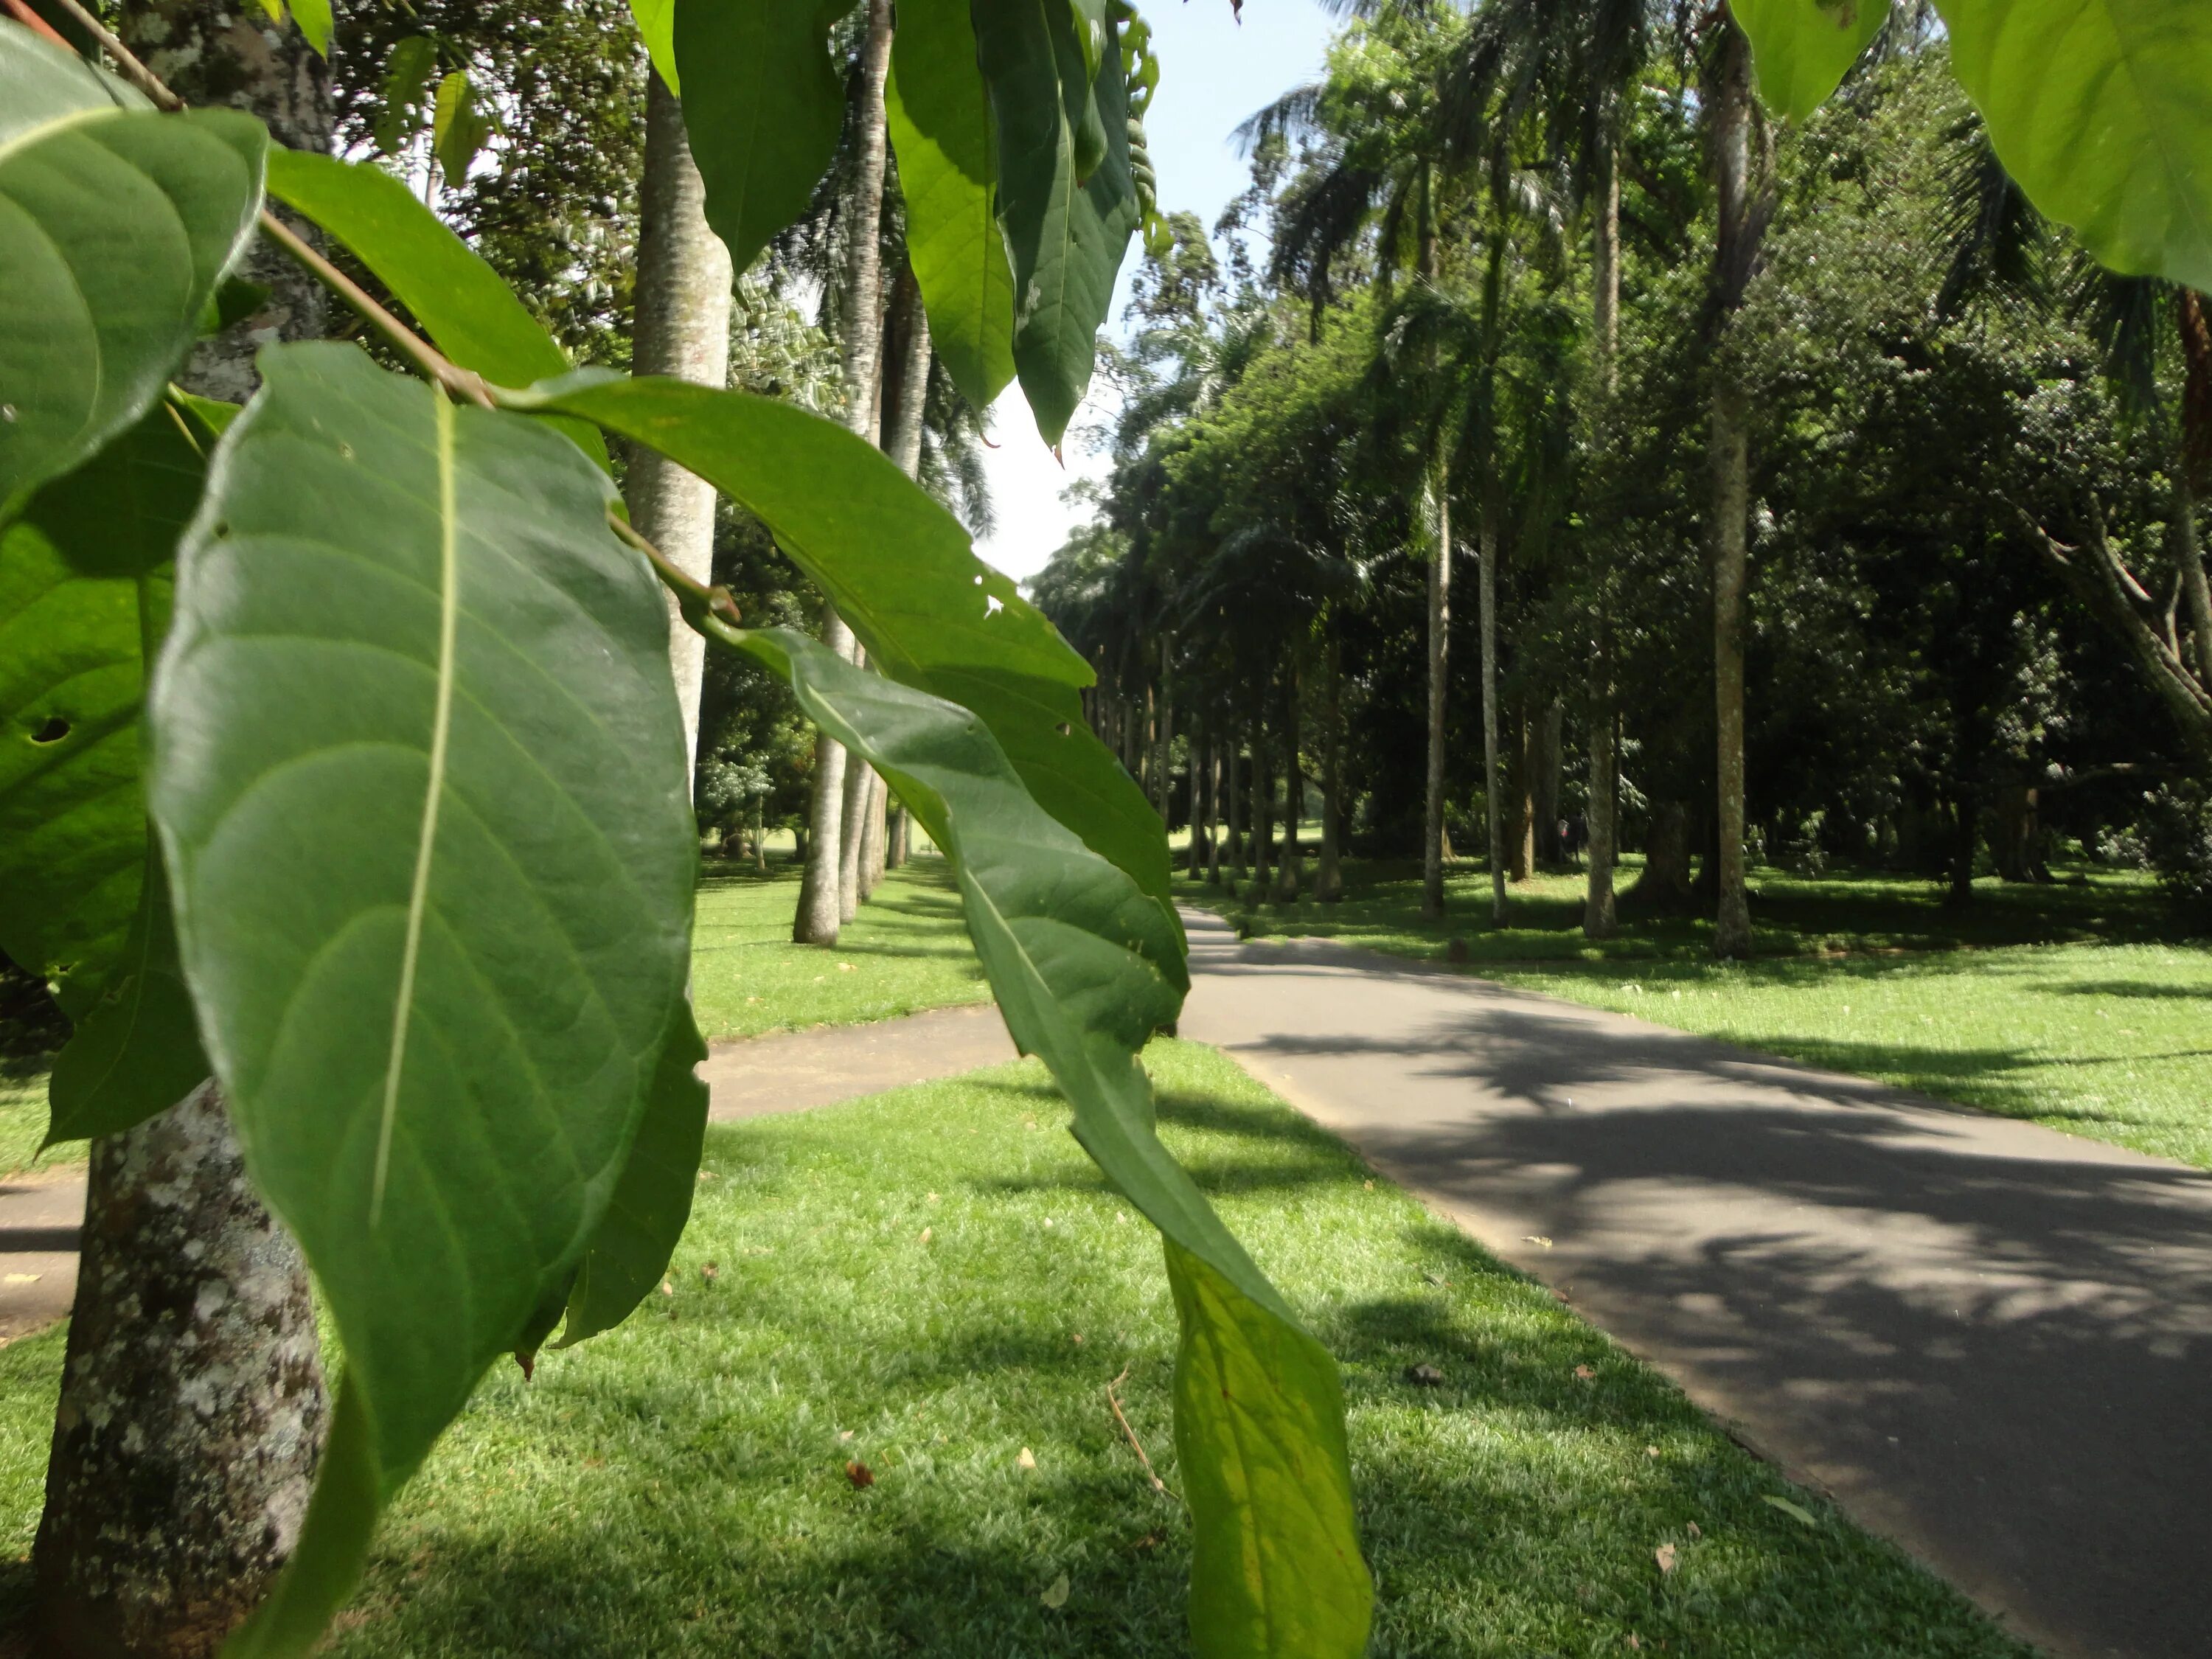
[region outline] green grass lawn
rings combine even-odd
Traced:
[[[861,1023],[935,1007],[987,1000],[990,994],[969,941],[948,867],[940,857],[927,854],[891,872],[831,949],[793,945],[789,937],[799,885],[797,866],[772,860],[768,875],[757,875],[749,864],[709,862],[698,894],[693,961],[694,998],[702,1033],[711,1041],[812,1025]]]
[[[860,1023],[989,999],[988,988],[970,945],[947,866],[932,853],[891,873],[831,949],[793,945],[789,934],[799,884],[797,866],[775,860],[763,876],[745,864],[708,862],[698,894],[695,928],[694,993],[702,1031],[711,1041],[812,1025]],[[45,1060],[21,1055],[0,1062],[0,1173],[31,1164],[47,1123]],[[39,1158],[40,1166],[83,1163],[87,1144],[71,1141]]]
[[[1815,880],[1759,871],[1754,910],[1760,958],[1739,965],[1710,959],[1711,925],[1702,919],[1627,920],[1620,939],[1596,948],[1579,934],[1580,876],[1546,876],[1513,889],[1507,927],[1488,927],[1488,880],[1479,873],[1455,878],[1443,922],[1419,918],[1418,879],[1398,868],[1353,866],[1342,905],[1252,906],[1194,883],[1183,890],[1261,935],[1325,934],[1395,953],[1437,959],[1452,937],[1466,940],[1471,973],[2212,1169],[2212,948],[2176,939],[2148,880],[2124,872],[2074,871],[2064,884],[2035,887],[1978,882],[1972,905],[1949,910],[1933,884],[1859,872]]]
[[[1110,1417],[1104,1389],[1119,1375],[1129,1419],[1170,1487],[1178,1485],[1169,1422],[1174,1320],[1154,1232],[1109,1193],[1063,1129],[1066,1113],[1032,1063],[814,1112],[711,1130],[698,1207],[663,1295],[609,1337],[542,1361],[534,1384],[502,1364],[396,1508],[378,1540],[366,1586],[328,1651],[342,1659],[490,1659],[494,1656],[1182,1655],[1189,1526],[1177,1502],[1152,1492]],[[1152,1049],[1164,1134],[1344,1366],[1360,1522],[1380,1590],[1377,1656],[1607,1656],[1635,1650],[1703,1656],[2027,1656],[1948,1588],[1741,1450],[1659,1376],[1423,1209],[1209,1049],[1164,1041]],[[58,1332],[0,1350],[0,1558],[20,1556],[33,1528],[61,1337]],[[1442,1371],[1435,1389],[1405,1380],[1417,1363]],[[0,1571],[0,1590],[21,1595],[21,1565]],[[1041,1599],[1065,1575],[1065,1605]]]

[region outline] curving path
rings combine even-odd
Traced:
[[[1188,910],[1194,978],[1181,1033],[1224,1048],[1252,1073],[1679,1382],[1758,1449],[1921,1558],[2019,1632],[2060,1654],[2168,1659],[2212,1652],[2212,1174],[1434,969],[1316,941],[1240,943],[1216,916]]]

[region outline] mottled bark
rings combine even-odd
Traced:
[[[326,153],[331,146],[334,118],[330,68],[295,27],[273,22],[255,5],[212,3],[212,0],[128,0],[117,21],[118,34],[149,70],[192,106],[242,109],[264,121],[276,142],[290,149]],[[242,403],[259,386],[253,357],[263,347],[281,342],[319,338],[328,333],[328,299],[321,284],[264,236],[250,240],[236,274],[270,290],[260,310],[196,347],[179,381],[201,395]],[[268,204],[292,228],[319,246],[321,234],[271,198]]]
[[[1712,157],[1717,210],[1717,283],[1724,349],[1713,377],[1711,407],[1712,554],[1717,711],[1717,890],[1714,951],[1723,958],[1748,957],[1752,949],[1743,840],[1745,823],[1744,672],[1748,517],[1748,410],[1726,356],[1724,337],[1752,275],[1766,212],[1753,198],[1753,116],[1748,42],[1731,18],[1723,17],[1713,88]]]
[[[1241,743],[1232,737],[1227,745],[1225,775],[1227,856],[1234,876],[1241,880],[1247,872],[1245,798],[1240,778]]]
[[[93,1144],[80,1267],[33,1567],[45,1653],[57,1659],[194,1659],[211,1652],[264,1595],[295,1546],[328,1413],[307,1268],[297,1245],[257,1199],[212,1084],[133,1131]],[[190,104],[242,109],[262,118],[280,144],[327,153],[333,129],[330,70],[294,27],[207,0],[133,0],[117,21],[124,41]],[[197,348],[179,380],[198,393],[242,402],[258,387],[253,357],[264,346],[327,333],[326,296],[298,265],[256,238],[240,273],[270,290],[261,310]]]
[[[854,921],[861,896],[862,848],[871,793],[872,769],[862,761],[848,753],[843,779],[840,819],[838,907],[841,925]]]
[[[1268,756],[1263,720],[1253,720],[1251,738],[1249,843],[1255,899],[1266,897],[1273,854],[1273,771]]]
[[[1285,799],[1283,848],[1273,890],[1277,902],[1293,902],[1299,896],[1303,879],[1303,864],[1299,830],[1304,794],[1304,776],[1300,754],[1300,714],[1296,671],[1285,672],[1283,705],[1284,722]]]
[[[1431,469],[1431,503],[1435,528],[1428,574],[1426,739],[1423,846],[1423,914],[1433,917],[1443,915],[1445,735],[1449,685],[1449,592],[1451,574],[1451,534],[1447,472],[1440,454]]]
[[[1324,649],[1325,679],[1322,736],[1322,840],[1315,884],[1315,898],[1324,904],[1341,902],[1344,890],[1341,860],[1343,836],[1342,699],[1341,646],[1333,629],[1328,634]]]
[[[1645,863],[1642,873],[1628,897],[1641,908],[1656,911],[1674,911],[1689,907],[1693,898],[1691,822],[1687,804],[1679,800],[1663,800],[1653,803],[1645,839]]]
[[[680,104],[656,72],[647,72],[647,133],[641,179],[633,365],[637,374],[670,376],[718,388],[727,384],[732,271],[728,252],[706,223],[703,185],[689,148]],[[629,448],[623,491],[634,525],[672,562],[701,582],[712,582],[715,489],[645,445]],[[706,641],[684,621],[672,595],[667,595],[671,665],[684,724],[686,753],[696,763]]]
[[[1610,567],[1599,569],[1588,690],[1589,784],[1584,822],[1588,838],[1588,869],[1583,927],[1586,937],[1597,941],[1614,937],[1618,931],[1614,878],[1618,843],[1614,693],[1610,623]],[[1600,148],[1594,259],[1594,314],[1601,394],[1608,406],[1617,386],[1620,276],[1620,198],[1617,140],[1610,135]]]
[[[1499,769],[1496,661],[1497,565],[1501,553],[1498,514],[1494,491],[1486,489],[1479,520],[1479,604],[1481,707],[1483,727],[1487,854],[1491,878],[1492,923],[1503,924],[1506,916],[1506,854],[1504,831],[1504,788]]]
[[[40,1652],[68,1659],[195,1659],[212,1653],[260,1600],[297,1541],[328,1413],[306,1267],[297,1245],[258,1200],[213,1083],[137,1129],[94,1143],[79,1274],[33,1566],[46,1642]]]

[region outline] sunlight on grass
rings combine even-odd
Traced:
[[[772,863],[769,875],[757,875],[748,865],[708,866],[698,894],[693,963],[694,1000],[702,1032],[710,1041],[811,1025],[852,1024],[895,1017],[928,1008],[987,1000],[989,994],[967,934],[947,866],[937,856],[923,856],[891,872],[832,947],[795,945],[789,938],[799,882],[795,866]]]
[[[1152,1492],[1109,1413],[1104,1386],[1120,1374],[1128,1418],[1170,1488],[1179,1486],[1168,1416],[1175,1326],[1155,1233],[1110,1193],[1063,1129],[1067,1113],[1033,1062],[810,1113],[711,1130],[698,1207],[663,1295],[609,1337],[542,1360],[534,1384],[502,1364],[404,1497],[378,1541],[367,1586],[328,1651],[344,1659],[476,1659],[492,1655],[1182,1655],[1189,1526],[1179,1503]],[[1391,1186],[1210,1049],[1162,1041],[1147,1055],[1161,1084],[1163,1132],[1344,1366],[1363,1531],[1381,1591],[1376,1655],[1532,1655],[1644,1650],[1705,1656],[2021,1656],[1952,1591],[1741,1450],[1661,1377]],[[61,1342],[57,1333],[0,1353],[0,1531],[27,1544]],[[1063,1572],[1072,1590],[1057,1610],[1039,1597]],[[1771,1495],[1804,1505],[1810,1528],[1762,1500]],[[1442,1373],[1431,1389],[1406,1380],[1417,1363]]]
[[[1709,957],[1710,925],[1701,919],[1626,919],[1621,939],[1599,948],[1580,937],[1580,875],[1548,875],[1513,888],[1508,928],[1487,928],[1487,878],[1462,876],[1450,885],[1451,914],[1441,923],[1419,918],[1417,881],[1389,867],[1358,867],[1344,904],[1253,907],[1195,884],[1184,890],[1260,935],[1325,934],[1391,953],[1437,959],[1449,937],[1467,941],[1470,973],[2212,1169],[2212,946],[2166,939],[2172,927],[2148,879],[2132,872],[2075,871],[2056,886],[1978,883],[1972,906],[1948,910],[1931,883],[1861,872],[1817,879],[1759,872],[1755,912],[1761,957],[1750,963],[1718,963]]]

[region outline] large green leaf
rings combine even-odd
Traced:
[[[1752,42],[1753,67],[1759,94],[1770,110],[1801,121],[1827,99],[1879,31],[1890,9],[1889,0],[1730,0],[1730,10]]]
[[[2212,7],[2201,0],[1940,0],[1955,73],[1982,112],[1996,155],[2041,212],[2073,228],[2096,258],[2126,274],[2157,274],[2201,290],[2212,290]]]
[[[328,156],[277,149],[268,156],[269,191],[351,250],[405,307],[448,358],[497,385],[521,386],[565,373],[570,366],[565,352],[495,272],[396,178],[372,164],[349,164]],[[562,427],[604,469],[609,463],[604,443],[589,422],[568,422]]]
[[[1097,76],[1090,76],[1068,0],[974,0],[972,9],[981,68],[994,115],[1000,180],[997,209],[1016,283],[1015,359],[1024,392],[1045,441],[1057,447],[1091,379],[1097,331],[1107,319],[1116,274],[1139,216],[1128,151],[1126,91],[1118,36],[1111,33]]]
[[[992,112],[976,63],[976,42],[967,0],[902,0],[894,43],[887,112],[905,207],[908,255],[927,311],[933,346],[964,396],[978,408],[988,408],[1013,377],[1013,276],[993,204],[996,170]]]
[[[170,557],[198,497],[204,464],[176,416],[166,405],[155,409],[83,467],[45,486],[0,532],[0,949],[51,982],[71,1019],[84,1018],[107,990],[137,913],[148,841],[138,725],[145,665],[167,623]]]
[[[781,547],[830,597],[884,674],[970,708],[983,719],[1040,805],[1108,860],[1128,873],[1172,921],[1169,859],[1159,820],[1129,775],[1097,740],[1083,716],[1079,692],[1094,674],[1008,579],[974,557],[966,530],[876,448],[834,423],[776,400],[665,379],[601,380],[543,390],[536,404],[582,416],[660,451],[743,505],[770,527]]]
[[[1150,1087],[1134,1051],[1179,1009],[1185,987],[1181,936],[1145,893],[1037,806],[988,729],[966,709],[884,680],[794,631],[714,632],[787,677],[808,714],[883,775],[951,861],[976,949],[1017,1045],[1042,1058],[1073,1106],[1073,1133],[1111,1182],[1162,1230],[1182,1329],[1176,1386],[1177,1455],[1195,1532],[1190,1615],[1195,1650],[1206,1659],[1350,1659],[1365,1651],[1372,1589],[1357,1545],[1339,1379],[1332,1359],[1297,1320],[1157,1137]]]
[[[15,23],[0,21],[0,519],[12,514],[40,483],[76,468],[147,410],[196,337],[202,311],[255,222],[266,133],[251,117],[222,110],[164,118],[69,53]]]
[[[687,1000],[674,1007],[644,1115],[605,1215],[593,1236],[565,1304],[566,1320],[559,1346],[569,1346],[620,1323],[660,1283],[684,1227],[696,1191],[709,1103],[709,1088],[694,1072],[708,1054]]]
[[[655,1081],[685,981],[696,848],[662,597],[643,562],[607,530],[611,485],[564,438],[514,415],[450,404],[425,384],[386,374],[354,347],[310,343],[264,353],[262,391],[227,432],[180,554],[173,624],[149,697],[155,757],[149,793],[173,886],[178,936],[210,1052],[259,1191],[300,1237],[338,1324],[378,1492],[389,1497],[461,1407],[487,1363],[512,1349],[543,1297],[572,1273],[607,1206]],[[301,1581],[339,1583],[356,1568],[301,1553]]]
[[[737,271],[743,272],[769,240],[805,212],[835,152],[846,112],[843,78],[829,55],[830,32],[854,0],[738,0],[735,3],[677,6],[673,32],[675,58],[683,74],[684,125],[705,190],[705,217],[726,246]]]

